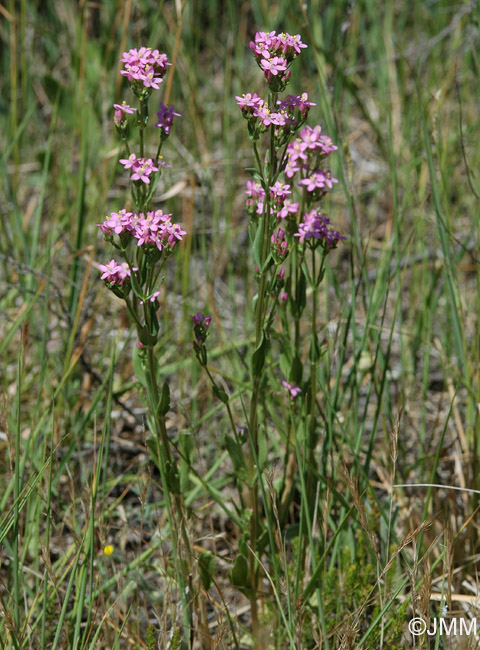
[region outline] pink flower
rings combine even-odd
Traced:
[[[287,67],[287,60],[277,56],[267,59],[262,59],[260,62],[260,66],[265,72],[275,76],[281,71],[285,71]]]
[[[299,203],[296,202],[294,203],[287,199],[284,203],[282,207],[277,213],[277,218],[282,219],[286,218],[290,214],[297,214],[299,207]]]
[[[153,303],[154,303],[157,298],[160,294],[160,291],[157,290],[148,297],[146,299]],[[144,303],[144,301],[142,300],[138,302],[140,303],[138,304],[143,305]]]
[[[277,126],[281,126],[285,125],[286,121],[284,114],[280,113],[271,112],[269,108],[265,105],[255,107],[253,111],[253,115],[259,118],[260,123],[267,127],[273,124]]]
[[[129,106],[124,100],[121,104],[114,104],[113,107],[115,108],[114,119],[114,123],[118,125],[127,125],[126,114],[133,114],[137,109]]]
[[[119,264],[113,259],[105,265],[99,263],[98,267],[102,274],[101,279],[110,285],[123,285],[128,281],[131,275],[131,270],[126,262]]]
[[[99,264],[98,267],[102,274],[101,279],[112,283],[116,282],[117,279],[118,265],[116,261],[112,259],[112,260],[105,265]]]
[[[162,77],[158,77],[153,66],[151,66],[146,69],[141,79],[143,81],[143,85],[148,88],[151,87],[155,89],[159,89],[159,84],[163,81]]]
[[[287,389],[290,394],[290,398],[293,400],[296,396],[302,392],[301,388],[298,387],[294,382],[290,383],[285,380],[282,380],[282,385]]]
[[[150,175],[154,172],[158,171],[159,168],[154,165],[154,161],[151,159],[139,158],[134,162],[132,170],[131,180],[141,180],[146,184],[150,184]]]
[[[326,185],[330,190],[333,186],[333,183],[337,183],[339,181],[332,176],[330,171],[324,172],[321,170],[319,170],[314,172],[308,177],[300,181],[300,185],[305,185],[307,192],[313,192],[318,189],[323,189]]]
[[[277,181],[274,185],[269,187],[270,193],[271,198],[277,201],[284,201],[287,196],[291,194],[290,185],[288,184],[284,184],[279,181]]]
[[[306,144],[307,148],[316,150],[320,145],[321,130],[321,126],[317,125],[313,128],[307,125],[300,133],[300,139]]]
[[[120,159],[119,162],[124,165],[124,168],[127,169],[131,168],[136,164],[137,160],[135,153],[131,153],[128,159]]]
[[[260,108],[265,104],[264,100],[255,93],[248,93],[241,96],[236,96],[237,103],[241,110],[244,115],[252,114],[254,109],[257,107]]]
[[[332,140],[329,136],[321,134],[319,141],[320,147],[323,155],[326,156],[339,148],[334,145]]]

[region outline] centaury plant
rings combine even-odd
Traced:
[[[110,214],[99,226],[105,238],[117,251],[123,261],[112,260],[106,264],[100,264],[101,277],[109,289],[125,302],[128,312],[136,327],[138,337],[134,354],[140,365],[139,379],[146,391],[149,408],[149,428],[154,435],[148,442],[148,447],[155,463],[160,471],[176,569],[179,593],[183,606],[184,620],[187,632],[192,627],[188,591],[191,555],[183,498],[179,486],[178,469],[166,428],[165,416],[170,407],[170,394],[168,382],[159,387],[156,349],[160,328],[158,315],[163,269],[185,232],[180,225],[172,221],[172,215],[151,207],[152,199],[162,168],[167,166],[160,155],[162,146],[169,135],[176,113],[174,107],[160,104],[154,127],[160,129],[155,158],[148,158],[146,131],[149,120],[149,101],[153,90],[158,90],[169,65],[167,55],[145,47],[124,52],[120,60],[124,65],[121,74],[127,77],[132,91],[138,101],[139,107],[132,107],[124,102],[115,105],[114,121],[116,129],[126,151],[126,156],[119,161],[130,174],[132,209],[123,208]],[[138,136],[138,149],[132,152],[129,138],[132,127]]]
[[[235,98],[246,121],[256,166],[246,169],[253,179],[247,182],[247,210],[250,218],[249,231],[257,290],[254,300],[254,347],[251,353],[249,406],[245,410],[246,423],[235,423],[228,395],[218,387],[207,367],[206,337],[211,318],[198,314],[194,318],[194,348],[199,361],[209,374],[215,394],[226,404],[234,435],[225,438],[240,487],[240,510],[243,520],[248,522],[239,545],[239,553],[231,573],[232,582],[250,597],[253,642],[262,647],[259,601],[264,589],[263,557],[265,552],[276,579],[288,579],[288,567],[281,567],[274,531],[286,523],[295,490],[300,488],[298,549],[294,599],[289,602],[289,614],[293,614],[292,603],[299,595],[300,574],[305,565],[306,545],[312,542],[312,505],[318,470],[314,453],[321,430],[317,397],[317,365],[326,346],[318,337],[318,291],[324,275],[326,255],[345,237],[333,228],[323,208],[324,198],[337,181],[328,168],[327,159],[337,148],[319,125],[313,127],[306,125],[310,107],[315,105],[306,94],[281,96],[290,80],[292,63],[306,46],[299,37],[273,31],[269,33],[258,32],[249,46],[265,78],[268,94],[266,100],[251,92]],[[282,433],[285,446],[284,479],[276,489],[266,476],[272,461],[265,456],[271,432],[271,416],[264,396],[269,382],[280,383],[273,373],[278,356],[289,405],[287,423]],[[306,317],[308,291],[311,295],[308,337],[300,324]],[[290,643],[295,644],[290,621],[285,618]],[[241,446],[246,433],[249,450],[245,454]],[[294,474],[299,468],[300,486],[294,485]],[[307,362],[303,361],[305,344],[309,347]],[[244,483],[248,486],[248,496],[243,493]]]

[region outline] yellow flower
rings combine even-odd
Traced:
[[[106,545],[103,550],[105,556],[109,556],[113,554],[114,550],[114,548],[113,546],[109,544],[110,545]]]

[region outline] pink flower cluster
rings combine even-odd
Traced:
[[[105,265],[99,263],[98,267],[102,274],[101,279],[105,281],[108,284],[121,286],[129,282],[131,274],[130,268],[126,262],[118,263],[113,259]]]
[[[123,52],[120,62],[124,63],[124,68],[120,71],[121,75],[126,76],[134,88],[142,87],[150,89],[159,89],[159,85],[163,80],[168,65],[171,65],[168,61],[167,55],[151,48],[142,47],[139,49],[131,49],[127,52]]]
[[[303,48],[307,47],[301,40],[300,35],[291,36],[285,33],[281,33],[277,35],[275,31],[267,33],[263,32],[257,32],[254,41],[250,41],[250,48],[258,64],[263,71],[268,84],[275,92],[283,90],[288,82],[290,75],[289,65],[300,53]]]
[[[299,241],[303,243],[307,240],[312,239],[316,240],[314,244],[318,242],[322,244],[325,248],[334,248],[339,240],[344,240],[347,238],[339,232],[333,229],[327,216],[314,209],[304,215],[304,221],[299,224],[298,231],[294,236],[299,237]]]
[[[300,35],[291,36],[287,33],[281,33],[277,35],[275,30],[269,33],[261,32],[255,33],[254,41],[251,41],[249,46],[258,63],[263,59],[267,59],[275,57],[280,57],[285,58],[288,64],[294,60],[307,45],[302,43]]]
[[[279,111],[272,111],[264,100],[255,93],[248,93],[240,96],[236,96],[237,104],[240,106],[243,116],[254,124],[258,123],[267,129],[271,125],[289,130],[296,127],[301,120],[305,120],[311,106],[315,106],[314,102],[309,102],[307,93],[298,96],[292,95],[288,95],[284,101],[277,100]]]
[[[98,224],[105,236],[111,237],[115,234],[121,236],[130,236],[137,240],[137,246],[152,247],[156,247],[160,252],[164,249],[171,250],[175,247],[176,243],[181,240],[186,233],[179,224],[172,223],[171,218],[172,214],[164,214],[162,210],[158,210],[150,212],[137,214],[129,212],[124,209],[118,212],[111,213],[111,216],[106,218],[102,224]]]
[[[296,214],[299,208],[299,204],[291,201],[288,197],[291,194],[290,185],[277,181],[273,186],[269,187],[270,201],[270,214],[275,214],[278,219],[284,219],[290,214]],[[246,184],[246,192],[247,196],[246,205],[248,211],[251,215],[256,214],[263,214],[265,198],[265,191],[258,182],[248,180]]]
[[[305,183],[306,178],[302,180],[302,184],[307,186],[307,191],[312,191],[317,188],[332,187],[332,183],[339,182],[328,172],[322,172],[316,168],[318,165],[318,158],[323,159],[338,148],[333,143],[332,139],[328,136],[321,133],[321,126],[318,125],[313,128],[307,125],[300,132],[298,137],[287,146],[287,164],[285,169],[285,173],[288,178],[292,178],[295,174],[301,170],[306,170],[307,174],[311,176],[316,173],[319,176],[314,178],[311,182]]]
[[[155,166],[153,159],[137,158],[135,153],[131,153],[128,159],[120,159],[119,163],[123,164],[125,169],[131,169],[131,180],[138,180],[142,181],[146,184],[150,184],[150,177],[153,172],[157,172],[159,168]]]

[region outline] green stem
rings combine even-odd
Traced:
[[[313,288],[312,302],[311,343],[312,348],[310,358],[310,422],[308,458],[307,465],[308,478],[307,483],[307,503],[311,503],[313,485],[314,465],[315,431],[315,415],[316,403],[317,381],[317,339],[316,328],[318,295],[318,286],[316,274],[316,259],[315,250],[312,248],[312,275],[315,285]]]
[[[145,104],[145,100],[140,99],[140,107],[138,121],[139,130],[140,148],[140,157],[143,158],[144,156],[144,131],[145,125],[144,120]]]
[[[180,495],[173,489],[173,495],[175,503],[175,511],[172,503],[170,487],[174,466],[174,460],[171,452],[170,443],[166,429],[165,416],[158,412],[159,400],[159,393],[156,375],[155,359],[153,346],[147,346],[147,363],[146,372],[148,397],[155,427],[155,433],[160,445],[159,464],[172,541],[173,554],[180,585],[180,594],[182,601],[187,638],[192,624],[190,610],[186,594],[186,589],[191,572],[190,565],[192,554],[185,521],[184,506]],[[180,558],[176,541],[175,512],[180,525],[180,529],[186,552],[186,565]]]
[[[250,503],[252,511],[250,526],[250,542],[251,552],[249,560],[249,567],[251,587],[250,601],[251,607],[252,629],[254,640],[254,647],[258,648],[259,627],[257,601],[258,584],[259,578],[257,571],[256,553],[259,524],[258,489],[258,479],[261,479],[260,469],[257,465],[259,447],[258,442],[258,406],[260,394],[260,385],[264,370],[264,364],[259,368],[253,370],[252,393],[249,418],[250,458]],[[261,343],[268,304],[268,298],[266,294],[268,269],[264,268],[268,253],[271,230],[270,200],[269,187],[273,184],[276,171],[276,155],[274,129],[270,129],[270,144],[268,174],[268,179],[267,183],[263,172],[259,154],[255,142],[254,149],[256,159],[265,187],[265,198],[261,224],[262,236],[261,266],[259,270],[261,274],[255,313],[255,350]],[[276,103],[277,94],[269,92],[269,106],[274,107]]]

